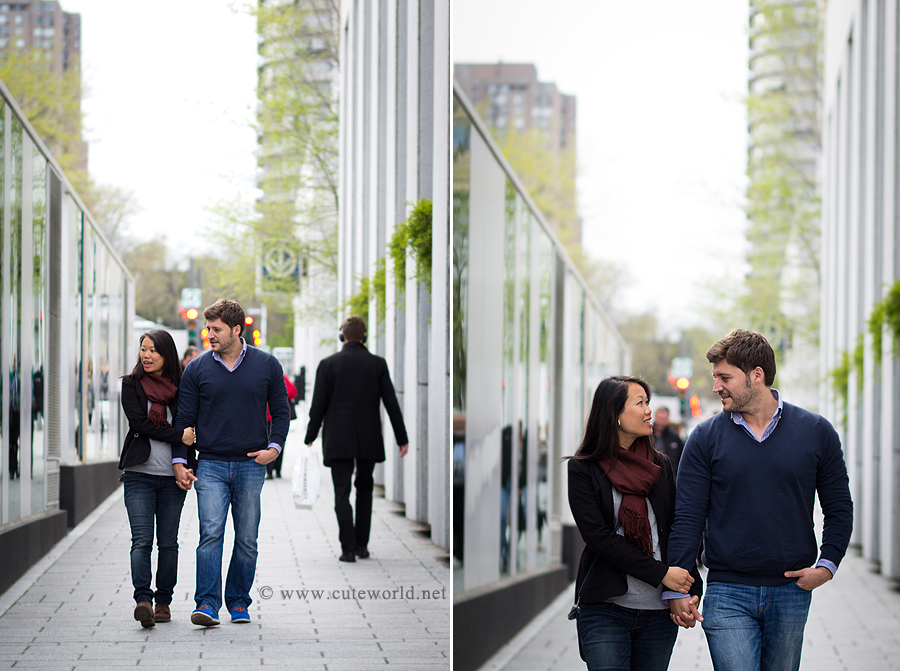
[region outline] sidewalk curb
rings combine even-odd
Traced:
[[[73,544],[83,535],[123,496],[124,488],[119,486],[114,492],[83,520],[71,530],[16,582],[0,595],[0,618],[4,615],[34,584],[46,571],[50,569]]]
[[[555,617],[559,617],[564,608],[572,603],[572,595],[575,583],[573,582],[549,605],[512,639],[479,668],[478,671],[500,671]]]

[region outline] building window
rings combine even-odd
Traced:
[[[20,24],[23,22],[24,18],[22,14],[16,14],[14,20],[16,24]]]

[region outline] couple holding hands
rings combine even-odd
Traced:
[[[181,512],[188,489],[196,489],[200,527],[197,561],[195,603],[190,622],[204,626],[219,625],[218,612],[222,604],[222,559],[226,518],[231,507],[235,539],[223,597],[233,623],[249,623],[250,592],[256,568],[261,492],[266,475],[266,464],[276,459],[283,449],[290,422],[290,410],[282,368],[276,357],[248,345],[242,338],[245,314],[237,302],[221,299],[204,310],[211,351],[190,361],[183,371],[173,339],[167,331],[153,330],[141,336],[139,357],[132,372],[122,378],[121,402],[129,425],[120,460],[125,502],[132,533],[131,567],[135,604],[134,617],[146,628],[171,619],[170,607],[177,578],[178,534]],[[159,549],[155,591],[151,588],[151,556],[155,529]]]
[[[853,515],[847,472],[837,432],[825,418],[784,401],[774,385],[775,353],[762,334],[736,329],[710,347],[705,356],[713,366],[714,390],[722,399],[722,411],[694,428],[685,445],[676,476],[668,457],[653,448],[649,385],[639,377],[616,376],[603,380],[597,388],[581,445],[568,462],[568,493],[571,511],[585,544],[576,579],[576,602],[569,617],[576,619],[580,652],[589,670],[612,669],[651,671],[667,669],[680,625],[689,628],[701,621],[715,670],[794,671],[799,668],[804,630],[813,590],[833,577],[849,544]],[[822,541],[818,550],[812,517],[817,495],[824,514]],[[703,539],[703,562],[708,571],[702,616],[699,607],[703,587],[696,560]]]

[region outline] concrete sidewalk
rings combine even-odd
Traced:
[[[449,669],[451,607],[449,553],[431,543],[426,527],[405,518],[401,506],[376,496],[372,522],[371,559],[342,564],[329,469],[322,468],[322,493],[313,510],[294,509],[290,477],[303,435],[297,423],[288,439],[283,479],[267,480],[263,489],[257,572],[251,595],[250,624],[233,625],[224,606],[220,614],[221,626],[208,628],[191,625],[198,530],[196,494],[189,492],[182,515],[178,578],[171,622],[144,629],[134,619],[129,557],[130,530],[120,488],[0,598],[0,668],[38,668],[47,671],[139,667],[228,671],[263,666],[283,669],[365,671],[369,669]],[[234,536],[229,522],[223,559],[226,571]]]
[[[801,669],[809,671],[883,671],[900,669],[900,591],[897,584],[880,576],[870,562],[860,557],[858,551],[851,549],[843,561],[835,579],[815,590],[806,630]],[[514,639],[482,667],[482,671],[571,671],[586,668],[579,655],[575,623],[566,619],[574,594],[574,585],[567,590]],[[690,630],[680,629],[669,668],[674,671],[693,669],[713,671],[702,628],[698,626]]]

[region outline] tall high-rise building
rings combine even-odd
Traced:
[[[46,60],[56,72],[79,67],[81,39],[81,19],[80,14],[65,12],[56,0],[34,0],[30,2],[0,3],[0,50],[9,47],[26,50],[38,49],[44,52]]]
[[[533,128],[539,129],[546,134],[552,147],[559,151],[574,147],[576,124],[576,96],[560,93],[555,84],[538,80],[536,67],[532,64],[494,63],[488,64],[456,63],[454,69],[454,77],[472,103],[483,115],[484,122],[494,130],[505,131],[510,127],[523,132]]]
[[[292,297],[294,320],[294,373],[304,366],[311,381],[318,361],[334,351],[337,326],[341,323],[337,310],[337,261],[335,240],[337,236],[338,109],[337,82],[338,9],[328,0],[259,0],[257,14],[259,41],[258,117],[258,186],[262,194],[256,206],[262,218],[256,241],[260,255],[257,293],[263,301],[273,294]]]
[[[747,235],[749,246],[747,259],[750,270],[745,281],[746,294],[745,311],[752,328],[766,334],[777,350],[779,362],[779,389],[795,403],[814,409],[818,400],[817,379],[820,265],[820,202],[816,177],[821,155],[819,5],[815,0],[751,0],[749,16],[750,75],[748,85],[748,123],[749,127],[747,213],[750,224]]]
[[[0,3],[0,59],[8,50],[34,56],[48,65],[48,69],[59,77],[73,75],[80,78],[81,20],[80,14],[65,12],[57,0],[33,0],[26,2]],[[74,108],[70,107],[65,122],[69,139],[65,148],[57,145],[58,137],[44,136],[51,151],[58,156],[69,151],[75,162],[65,164],[66,169],[86,175],[88,150],[87,145],[81,138],[81,112],[80,95],[76,96]],[[12,94],[27,104],[27,95],[13,87]],[[76,174],[69,174],[73,180]]]

